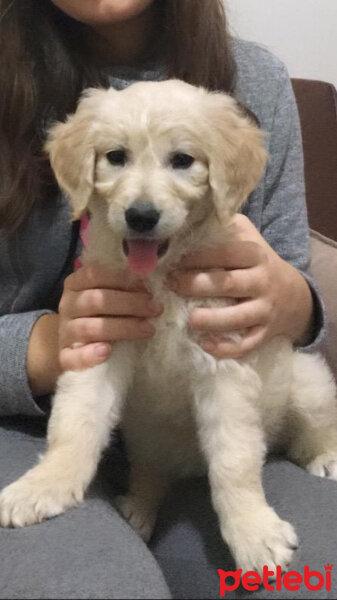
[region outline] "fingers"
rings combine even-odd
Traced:
[[[200,344],[205,351],[216,358],[223,359],[229,358],[236,359],[244,358],[247,355],[253,351],[261,347],[266,338],[266,328],[263,326],[256,326],[247,331],[239,340],[221,339],[209,341],[202,341]]]
[[[130,275],[130,272],[126,270],[113,270],[98,264],[94,263],[79,269],[70,275],[65,279],[64,286],[64,290],[80,291],[90,289],[103,289],[128,290],[146,290],[145,286],[142,280]]]
[[[255,297],[261,294],[261,290],[267,285],[265,271],[259,267],[247,269],[240,269],[227,271],[223,270],[216,270],[205,272],[181,271],[177,271],[172,275],[168,281],[168,286],[178,294],[185,297],[215,298],[226,297],[240,298]]]
[[[191,327],[198,331],[226,333],[230,333],[234,331],[238,331],[254,327],[258,325],[266,325],[269,320],[268,309],[263,302],[257,300],[244,302],[233,306],[205,308],[195,308],[191,313],[189,322]]]
[[[112,344],[93,343],[81,347],[73,348],[63,348],[59,354],[59,361],[62,371],[77,370],[81,370],[93,367],[105,361],[111,353],[112,349]]]
[[[263,246],[254,241],[231,241],[216,246],[212,248],[205,248],[199,251],[186,255],[179,264],[179,269],[194,269],[198,270],[215,268],[230,269],[244,269],[252,267],[262,262],[266,251]]]
[[[113,342],[120,340],[129,340],[146,339],[152,336],[155,330],[154,326],[144,319],[135,318],[93,317],[91,318],[80,318],[67,321],[59,331],[59,344],[60,348],[59,357],[59,362],[62,370],[78,370],[92,367],[105,361],[113,351]]]
[[[66,313],[68,318],[84,317],[104,315],[128,316],[141,317],[152,317],[157,315],[162,308],[160,304],[153,301],[151,296],[144,292],[129,292],[112,289],[104,289],[86,289],[79,293],[70,291],[62,298],[59,309],[60,313]]]
[[[70,347],[74,344],[90,344],[94,342],[107,342],[123,340],[134,340],[147,338],[154,334],[154,326],[145,319],[109,317],[93,317],[89,318],[80,318],[67,321],[60,332],[60,344],[61,348]]]
[[[154,301],[146,289],[143,282],[130,277],[125,271],[112,270],[97,264],[91,264],[80,269],[68,277],[65,282],[64,290],[59,307],[60,322],[59,320],[59,361],[63,370],[74,370],[87,368],[103,362],[113,350],[113,342],[121,340],[132,340],[145,339],[152,336],[155,330],[153,326],[147,319],[157,316],[162,310],[162,306]]]
[[[200,332],[200,346],[207,352],[217,358],[231,358],[235,359],[242,358],[254,350],[260,347],[265,340],[268,334],[268,324],[270,319],[268,306],[260,300],[253,300],[226,307],[198,308],[193,310],[190,316],[190,324],[193,329]],[[232,337],[233,332],[237,334]]]

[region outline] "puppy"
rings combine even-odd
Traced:
[[[283,448],[291,459],[315,475],[337,479],[337,419],[335,383],[322,357],[295,352],[287,339],[278,336],[246,358],[217,360],[201,350],[196,334],[188,330],[188,313],[201,299],[184,300],[164,286],[169,272],[185,253],[231,238],[230,220],[259,182],[267,160],[263,133],[231,97],[172,80],[158,83],[137,83],[122,91],[93,89],[86,91],[75,114],[52,129],[47,147],[59,186],[69,195],[75,220],[88,210],[91,216],[91,240],[82,260],[87,264],[94,261],[117,268],[128,266],[130,280],[141,277],[165,310],[155,321],[156,332],[150,340],[116,343],[111,356],[104,364],[79,372],[65,372],[59,379],[48,430],[48,448],[38,465],[0,494],[0,520],[3,526],[19,527],[39,522],[81,502],[85,491],[94,476],[102,452],[108,443],[110,431],[121,423],[132,468],[129,495],[118,499],[119,509],[146,540],[150,538],[158,507],[173,479],[208,473],[213,505],[219,519],[222,537],[230,548],[239,569],[262,571],[263,566],[287,568],[298,541],[291,525],[280,519],[266,501],[262,487],[261,472],[267,449]],[[202,304],[215,305],[215,299]]]

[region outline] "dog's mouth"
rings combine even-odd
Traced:
[[[123,251],[127,259],[129,269],[139,275],[145,276],[150,274],[156,267],[159,259],[163,257],[167,253],[169,246],[169,240],[141,239],[125,239],[123,241]]]

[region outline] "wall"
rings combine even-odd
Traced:
[[[313,79],[319,79],[332,82],[337,88],[337,0],[224,0],[231,29],[236,34],[245,39],[255,41],[262,44],[270,49],[286,63],[291,76]]]

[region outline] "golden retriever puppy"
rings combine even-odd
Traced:
[[[295,352],[287,338],[275,338],[243,360],[218,360],[205,353],[188,327],[188,313],[201,299],[184,300],[165,286],[167,274],[185,253],[230,238],[230,220],[258,183],[267,161],[263,134],[232,98],[174,80],[155,83],[137,83],[122,91],[89,89],[84,95],[75,114],[52,129],[47,148],[60,187],[69,195],[75,219],[88,210],[91,216],[91,240],[83,259],[86,264],[95,261],[117,268],[127,267],[131,277],[142,277],[165,311],[155,320],[156,331],[152,339],[114,344],[112,355],[105,363],[81,372],[66,372],[59,378],[48,433],[48,448],[38,465],[0,494],[0,520],[3,526],[26,526],[58,514],[80,502],[94,474],[112,428],[122,425],[132,468],[129,495],[118,499],[119,509],[145,539],[150,538],[159,505],[172,479],[208,473],[214,509],[217,513],[223,538],[229,546],[239,569],[261,571],[265,564],[273,571],[277,565],[287,568],[298,540],[292,526],[281,519],[267,503],[262,489],[261,472],[267,449],[282,446],[290,458],[314,474],[337,479],[337,419],[335,383],[322,357]]]

